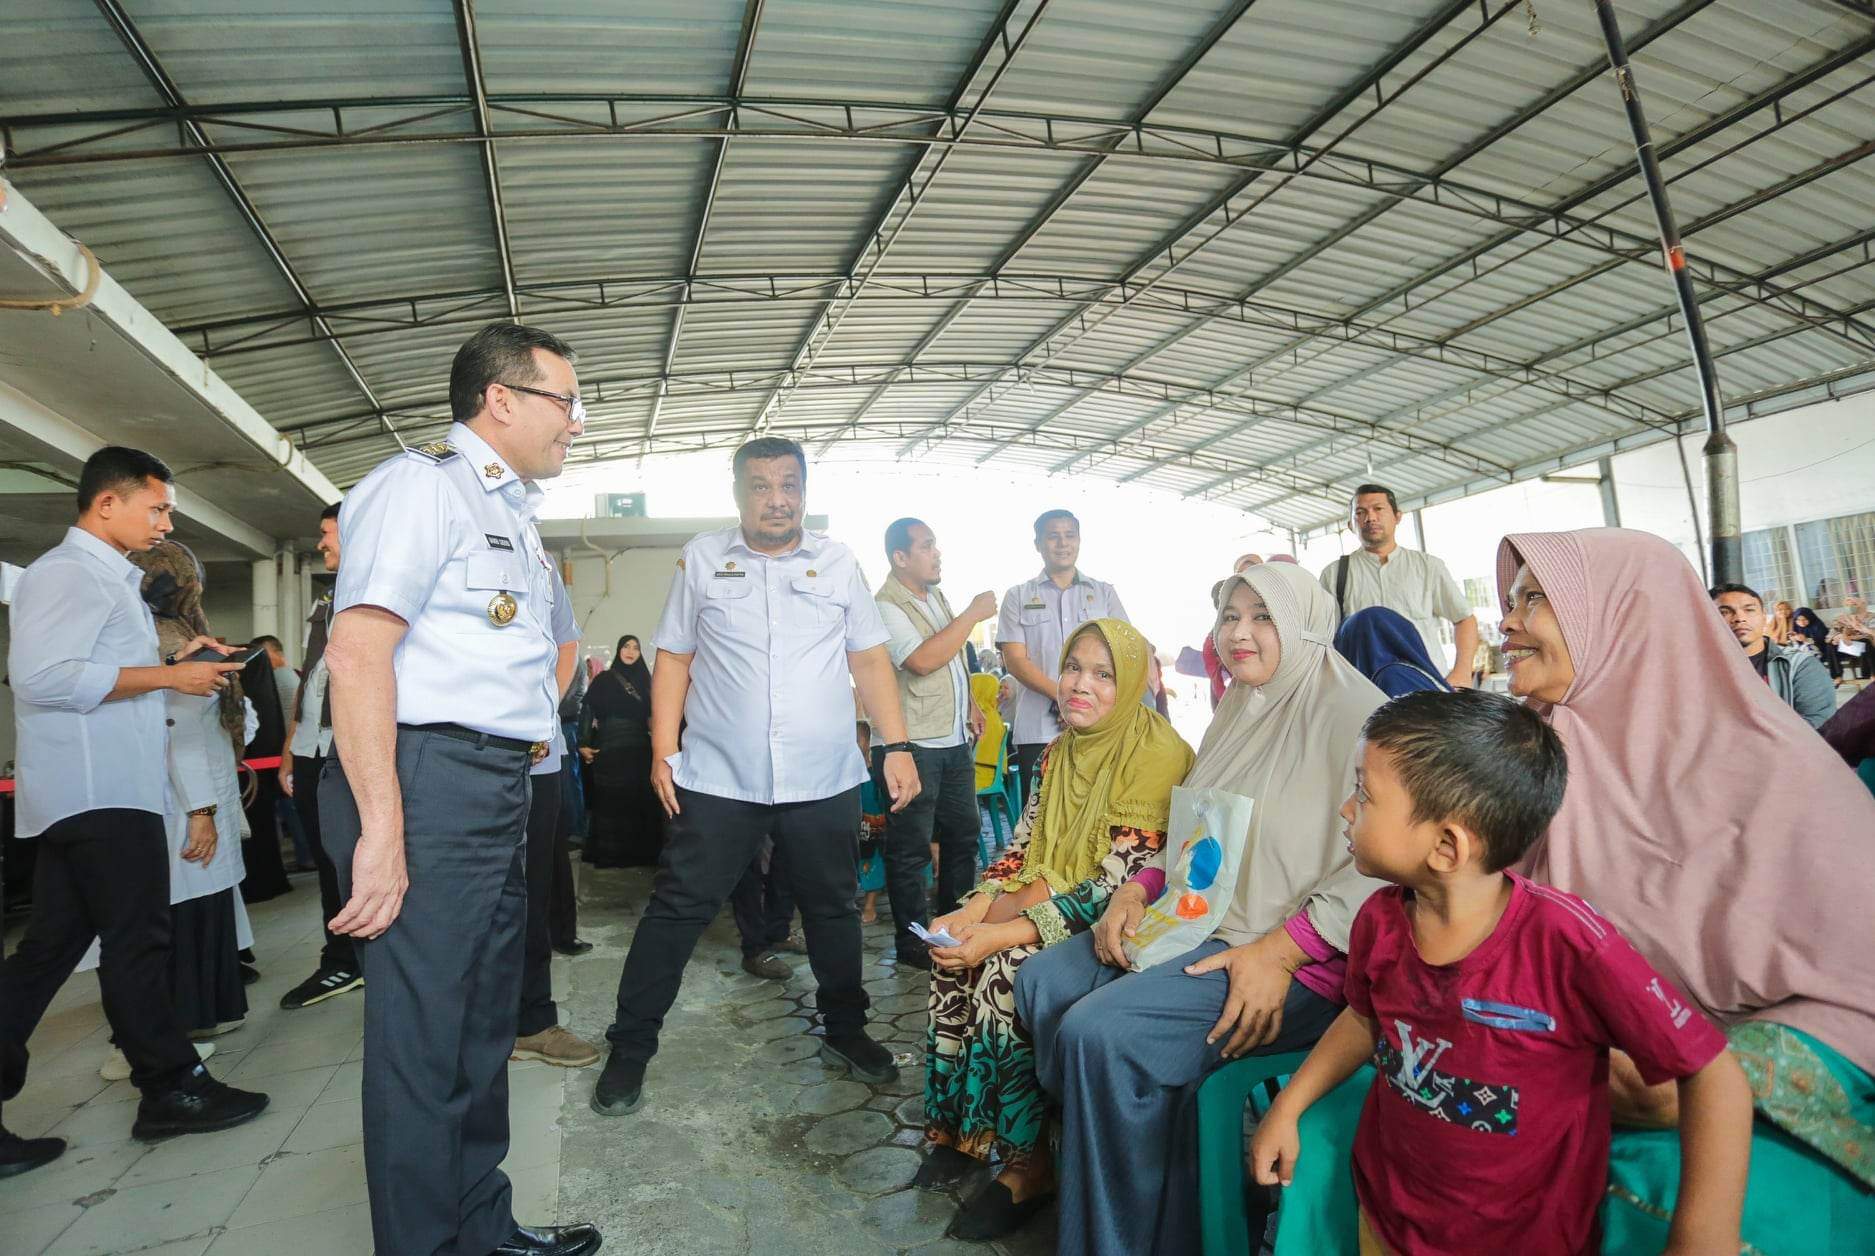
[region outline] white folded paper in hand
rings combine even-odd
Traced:
[[[911,922],[908,927],[915,937],[933,947],[953,947],[961,945],[960,941],[952,936],[946,929],[935,932],[930,932],[917,922]]]

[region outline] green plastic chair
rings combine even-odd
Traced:
[[[1243,1134],[1243,1110],[1252,1092],[1269,1080],[1285,1081],[1306,1059],[1307,1051],[1261,1056],[1248,1056],[1220,1067],[1201,1083],[1198,1093],[1198,1160],[1202,1247],[1204,1256],[1254,1256],[1257,1243],[1252,1239],[1246,1199],[1245,1144]]]

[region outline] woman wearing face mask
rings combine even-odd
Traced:
[[[620,637],[611,666],[592,681],[580,723],[579,753],[592,772],[594,804],[582,859],[596,867],[655,866],[662,844],[664,813],[650,784],[651,764],[650,712],[651,676],[636,635]]]
[[[1016,981],[1017,1014],[1034,1029],[1038,1075],[1063,1108],[1062,1179],[1058,1250],[1066,1256],[1180,1256],[1199,1251],[1195,1119],[1196,1085],[1224,1060],[1245,1054],[1306,1050],[1338,1015],[1347,936],[1358,908],[1380,883],[1355,873],[1338,810],[1352,788],[1362,724],[1386,697],[1331,647],[1337,616],[1333,596],[1293,563],[1250,566],[1217,586],[1214,642],[1232,677],[1185,784],[1231,790],[1255,801],[1231,905],[1213,936],[1183,957],[1129,974],[1120,941],[1164,886],[1164,860],[1115,894],[1092,932],[1030,960]]]
[[[952,1237],[978,1241],[996,1238],[1020,1226],[1053,1196],[1054,1170],[1044,1137],[1045,1101],[1037,1084],[1027,1030],[1012,1016],[1011,990],[1022,963],[1081,934],[1094,923],[1111,893],[1163,849],[1172,791],[1192,763],[1191,751],[1163,716],[1144,704],[1150,648],[1137,631],[1120,620],[1102,618],[1079,627],[1064,648],[1056,699],[1065,731],[1043,751],[1036,787],[1010,848],[956,911],[931,923],[934,932],[947,931],[960,945],[934,948],[925,1098],[926,1136],[932,1149],[915,1182],[924,1190],[948,1187],[993,1156],[1001,1172],[960,1210],[949,1231]]]
[[[236,759],[246,740],[246,704],[240,683],[232,679],[218,696],[200,697],[167,692],[169,799],[164,813],[171,855],[171,993],[184,1027],[199,1039],[240,1027],[248,1010],[237,952],[253,942],[247,915],[236,889],[244,875],[241,835],[242,801]],[[178,542],[166,541],[145,552],[133,551],[126,557],[145,572],[141,591],[155,618],[161,656],[172,655],[197,636],[213,636],[202,609],[203,572],[193,554]],[[129,1065],[115,1047],[103,1070],[107,1076],[129,1076]]]
[[[1590,900],[1666,976],[1723,1029],[1752,1082],[1757,1113],[1742,1235],[1753,1250],[1769,1253],[1863,1252],[1875,1228],[1875,929],[1874,799],[1835,756],[1818,753],[1816,734],[1762,684],[1717,616],[1686,613],[1705,602],[1699,578],[1681,554],[1660,537],[1619,529],[1507,536],[1498,560],[1511,691],[1534,705],[1560,734],[1569,752],[1569,782],[1562,808],[1528,861],[1528,875]],[[1616,1131],[1603,1242],[1609,1252],[1658,1252],[1663,1244],[1678,1180],[1674,1087],[1648,1088],[1625,1057],[1615,1056],[1611,1075],[1616,1124],[1654,1127],[1653,1132]],[[1664,679],[1690,664],[1703,681],[1697,704]]]

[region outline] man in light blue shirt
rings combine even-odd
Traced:
[[[1068,510],[1054,509],[1042,513],[1034,523],[1034,546],[1045,562],[1041,575],[1010,588],[1003,599],[996,636],[1008,674],[1017,682],[1011,724],[1023,799],[1029,798],[1042,751],[1062,731],[1055,700],[1062,650],[1077,626],[1095,618],[1129,619],[1113,585],[1084,576],[1077,568],[1081,542],[1078,519]]]
[[[79,478],[79,518],[62,543],[32,563],[20,580],[11,611],[8,670],[15,697],[17,776],[16,837],[39,839],[33,918],[17,950],[0,965],[0,1101],[14,1098],[26,1082],[27,1042],[52,999],[97,936],[101,944],[98,985],[105,1013],[142,1096],[132,1133],[145,1138],[226,1128],[258,1116],[268,1097],[224,1087],[203,1069],[168,997],[170,860],[164,822],[167,733],[163,689],[205,697],[224,688],[241,664],[159,660],[155,623],[142,595],[143,574],[124,555],[150,549],[171,532],[175,495],[170,471],[158,458],[138,450],[107,446],[89,458]],[[0,1132],[0,1174],[56,1157],[61,1140],[19,1140]],[[181,654],[225,650],[199,636]]]
[[[570,347],[546,331],[517,324],[490,324],[459,348],[449,376],[453,424],[445,441],[409,449],[377,467],[349,493],[339,520],[343,554],[326,652],[334,741],[318,786],[321,831],[346,901],[330,929],[352,936],[364,982],[364,1156],[376,1250],[387,1253],[491,1253],[495,1256],[590,1256],[602,1243],[594,1226],[532,1227],[516,1224],[510,1182],[500,1167],[509,1148],[507,1072],[520,996],[526,899],[524,862],[531,766],[548,752],[556,726],[554,572],[535,525],[543,478],[557,477],[585,419]]]
[[[849,548],[803,527],[806,463],[798,443],[761,437],[736,450],[732,463],[740,525],[698,535],[685,546],[654,641],[658,652],[652,687],[652,783],[672,821],[657,881],[621,975],[615,1020],[607,1035],[613,1050],[591,1100],[600,1114],[623,1115],[639,1106],[645,1070],[697,940],[748,868],[764,839],[773,839],[800,908],[825,1031],[820,1057],[866,1082],[885,1083],[898,1076],[890,1052],[866,1036],[856,872],[859,793],[868,771],[854,741],[853,687],[885,739],[883,774],[897,811],[919,792],[881,619]]]

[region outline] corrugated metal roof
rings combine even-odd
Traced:
[[[823,0],[347,0],[334,4],[119,0],[128,28],[118,32],[91,0],[16,0],[0,18],[0,111],[11,178],[341,484],[445,421],[449,356],[474,326],[514,308],[575,344],[591,417],[588,457],[726,447],[761,425],[826,450],[1100,475],[1225,500],[1289,527],[1316,525],[1377,465],[1407,500],[1444,499],[1697,421],[1697,390],[1591,6],[1554,0],[1029,0],[928,3]],[[1858,0],[1624,0],[1621,15],[1728,394],[1770,406],[1875,367],[1875,143],[1875,19]],[[508,290],[461,30],[472,14],[514,291]],[[128,50],[137,42],[228,166],[227,187]]]

